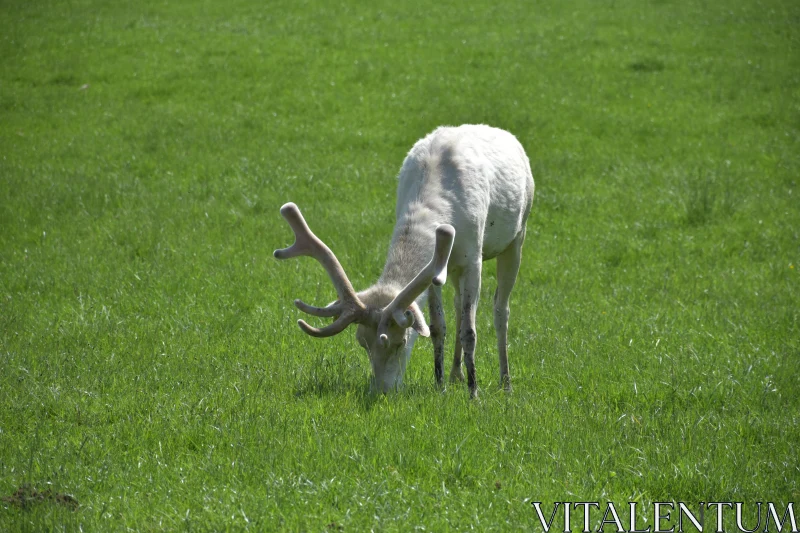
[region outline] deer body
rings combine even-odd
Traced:
[[[386,391],[400,384],[417,335],[431,336],[434,347],[435,375],[437,383],[443,383],[443,348],[446,329],[440,288],[447,275],[453,280],[455,289],[456,343],[450,380],[464,380],[461,368],[462,352],[471,394],[477,395],[474,362],[476,340],[475,313],[480,293],[482,261],[494,258],[498,261],[494,316],[497,333],[501,383],[509,387],[506,347],[509,296],[516,280],[525,233],[525,225],[532,203],[534,185],[527,156],[514,136],[504,130],[478,125],[439,128],[416,143],[404,161],[398,177],[396,223],[383,273],[373,286],[352,296],[356,310],[348,323],[359,323],[356,338],[369,354],[375,383],[380,390]],[[318,316],[339,316],[329,331],[344,317],[341,309],[315,308],[299,302],[300,309]],[[430,329],[426,324],[420,310],[427,302],[430,314]],[[343,306],[351,297],[340,292],[340,298],[332,306]],[[301,327],[311,335],[322,332],[301,321]],[[276,257],[283,258],[300,254],[283,253],[290,249],[276,251]]]

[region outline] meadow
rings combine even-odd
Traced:
[[[379,531],[540,530],[531,501],[696,502],[701,501],[794,502],[800,494],[800,3],[782,0],[356,1],[199,1],[3,0],[0,14],[0,531],[226,530]],[[312,339],[297,329],[293,298],[324,304],[336,294],[323,270],[311,259],[278,263],[271,252],[293,241],[278,210],[287,200],[299,204],[312,228],[336,252],[357,290],[367,287],[380,275],[394,222],[395,178],[412,143],[441,124],[488,123],[514,132],[528,152],[537,185],[520,275],[512,297],[509,342],[512,394],[500,390],[490,301],[496,281],[493,261],[484,265],[476,360],[480,397],[471,402],[462,383],[436,389],[430,343],[418,341],[402,391],[386,396],[368,394],[369,362],[350,331],[331,339]]]

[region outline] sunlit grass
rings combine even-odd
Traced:
[[[178,528],[288,530],[520,529],[539,524],[529,501],[797,501],[800,491],[798,464],[800,247],[797,182],[800,171],[800,7],[790,2],[552,2],[482,3],[168,2],[86,2],[4,2],[0,14],[0,498],[27,486],[75,497],[78,509],[48,498],[23,508],[6,500],[0,503],[0,529],[173,530]],[[368,395],[369,364],[350,332],[329,340],[308,339],[297,327],[293,297],[327,304],[335,295],[323,270],[310,259],[280,264],[270,254],[292,240],[277,210],[286,200],[298,203],[315,232],[337,253],[357,289],[366,288],[380,273],[393,225],[396,172],[412,143],[439,124],[489,123],[517,134],[531,160],[537,187],[522,266],[511,304],[510,357],[514,394],[500,392],[491,311],[495,266],[487,262],[479,311],[477,367],[481,398],[471,402],[462,386],[435,389],[431,347],[418,342],[402,392],[388,397]]]

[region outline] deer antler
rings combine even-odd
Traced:
[[[287,259],[300,256],[310,256],[320,262],[328,274],[337,292],[338,300],[324,308],[309,305],[297,299],[293,302],[302,311],[313,316],[326,317],[337,317],[333,323],[323,328],[312,327],[303,320],[298,320],[298,324],[305,333],[315,337],[328,337],[338,334],[350,324],[363,319],[367,308],[359,299],[341,265],[335,255],[309,228],[297,206],[291,202],[282,206],[280,212],[295,234],[295,243],[290,247],[273,251],[276,259]]]
[[[443,285],[446,280],[448,260],[451,252],[455,235],[455,229],[450,224],[442,224],[436,228],[436,239],[434,253],[431,260],[417,275],[392,301],[382,312],[378,333],[381,342],[385,343],[387,338],[386,329],[390,318],[394,319],[399,326],[406,328],[412,326],[415,320],[414,314],[407,308],[432,284],[439,286]]]

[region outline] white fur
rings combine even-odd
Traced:
[[[398,179],[395,227],[384,271],[376,284],[357,295],[370,309],[383,309],[430,260],[437,226],[450,223],[455,229],[455,238],[448,266],[448,276],[455,285],[457,337],[451,380],[462,380],[461,351],[463,347],[471,394],[477,395],[474,367],[475,334],[475,312],[480,292],[482,261],[498,257],[498,290],[495,296],[495,326],[497,330],[501,380],[508,387],[508,366],[506,352],[506,337],[508,318],[508,298],[515,282],[525,230],[534,192],[534,185],[528,159],[521,145],[513,135],[503,130],[483,125],[465,125],[458,127],[440,127],[416,143],[404,160]],[[408,328],[395,329],[390,335],[392,343],[383,350],[376,339],[375,327],[361,323],[356,336],[369,353],[376,385],[385,391],[400,384],[416,335]],[[433,285],[415,301],[421,307],[428,300],[431,316],[431,335],[434,346],[437,382],[442,380],[441,365],[445,326],[441,300],[441,288]]]
[[[534,187],[528,159],[522,147],[513,135],[503,130],[482,125],[465,125],[458,127],[441,127],[416,143],[405,159],[399,174],[396,210],[397,226],[416,220],[426,222],[431,238],[436,225],[444,223],[451,224],[457,231],[448,269],[464,268],[482,254],[484,260],[493,258],[506,249],[524,228],[533,197]]]

